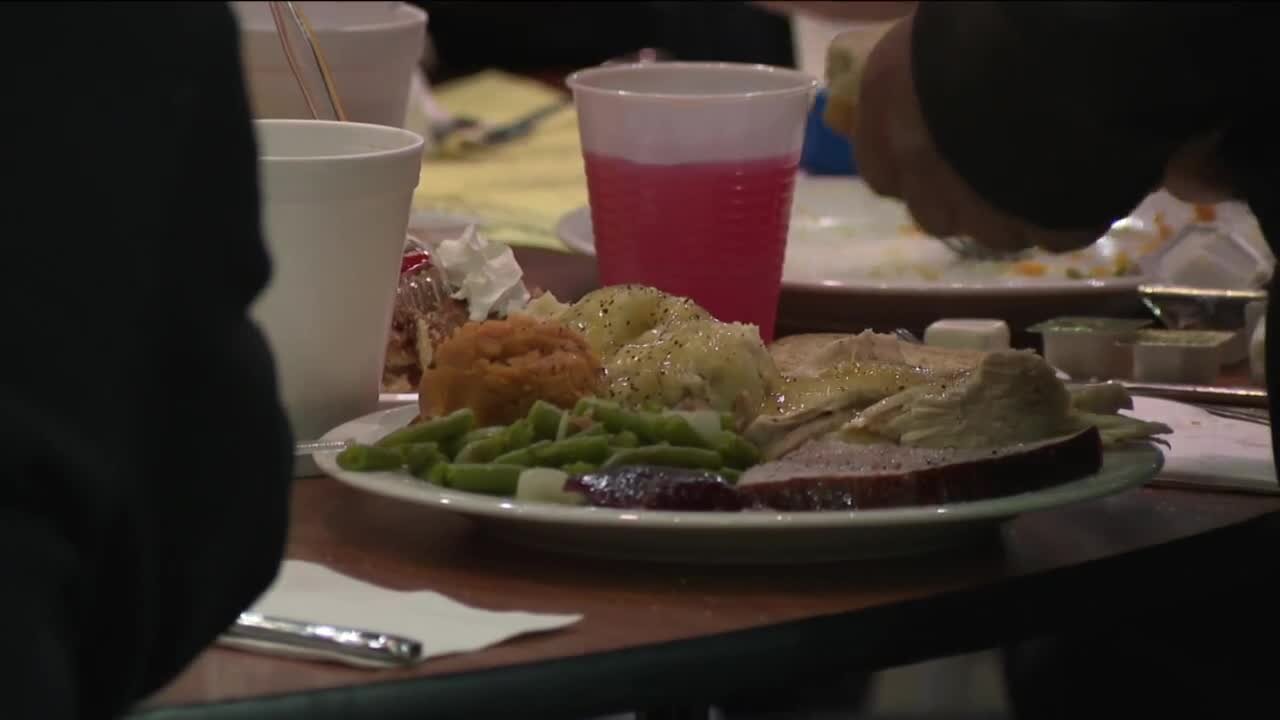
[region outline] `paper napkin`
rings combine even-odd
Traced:
[[[291,560],[285,561],[275,582],[249,611],[263,615],[311,623],[347,627],[395,635],[416,640],[423,645],[421,660],[484,649],[521,635],[560,629],[578,622],[582,616],[575,614],[554,615],[523,612],[496,612],[472,608],[432,591],[394,591],[352,578],[317,564]],[[284,647],[236,637],[225,636],[219,640],[221,644],[262,653],[333,661],[360,667],[370,667],[369,663],[341,655]]]
[[[1165,465],[1158,479],[1167,484],[1184,484],[1261,492],[1280,493],[1272,452],[1270,429],[1264,425],[1219,417],[1192,405],[1155,398],[1135,397],[1132,415],[1165,423],[1173,429],[1173,433],[1163,437],[1172,446],[1165,450]]]

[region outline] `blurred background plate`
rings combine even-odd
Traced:
[[[1069,314],[1120,315],[1143,312],[1136,288],[1146,280],[1141,260],[1160,249],[1183,226],[1194,221],[1225,223],[1265,248],[1252,215],[1246,209],[1229,204],[1198,208],[1161,193],[1154,194],[1090,248],[1060,255],[1034,250],[1009,260],[980,262],[960,259],[936,239],[919,232],[902,203],[877,196],[856,176],[799,176],[796,186],[779,313],[780,327],[789,331],[850,331],[870,327],[885,331],[899,326],[917,330],[942,317],[992,317],[1007,320],[1015,330],[1054,316]],[[556,229],[560,240],[574,252],[595,255],[589,208],[582,207],[563,216]]]

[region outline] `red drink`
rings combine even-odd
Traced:
[[[603,285],[638,283],[692,299],[722,321],[751,323],[757,326],[766,344],[773,338],[798,155],[732,162],[665,165],[637,163],[615,157],[586,153],[585,159],[596,251]]]

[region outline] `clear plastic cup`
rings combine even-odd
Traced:
[[[817,85],[815,78],[793,70],[746,64],[669,62],[604,66],[576,72],[568,80],[577,108],[597,256],[602,284],[640,283],[695,300],[722,321],[756,324],[766,343],[773,337],[795,176],[804,138],[805,122]]]
[[[402,129],[367,124],[304,120],[257,120],[255,126],[260,158],[262,226],[273,269],[269,285],[251,308],[251,315],[261,326],[275,358],[283,402],[298,441],[315,439],[335,426],[377,409],[383,362],[413,194],[419,179],[423,142],[420,136]]]

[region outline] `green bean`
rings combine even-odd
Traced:
[[[561,469],[570,476],[577,475],[581,475],[591,473],[599,469],[599,465],[595,463],[583,462],[575,462],[564,465]]]
[[[731,431],[737,431],[737,420],[735,415],[730,412],[722,412],[720,415],[720,421],[721,429]]]
[[[535,431],[533,423],[527,419],[521,419],[514,422],[506,428],[504,435],[505,447],[507,451],[523,448],[534,442],[535,438]]]
[[[405,465],[411,474],[421,478],[436,464],[447,461],[447,458],[436,443],[427,442],[401,446],[399,450]]]
[[[614,402],[593,397],[582,397],[575,405],[571,412],[574,416],[591,417],[594,411],[600,409],[620,409],[620,405]]]
[[[719,453],[712,450],[697,448],[676,447],[667,445],[651,445],[635,448],[617,450],[604,464],[605,468],[632,465],[643,465],[665,467],[714,470],[722,467],[724,463]]]
[[[358,472],[370,472],[392,470],[400,468],[403,463],[401,453],[397,450],[365,445],[354,445],[343,450],[337,457],[337,464],[344,470]]]
[[[596,423],[577,433],[572,437],[608,436],[610,431],[602,424]]]
[[[423,479],[431,484],[443,487],[447,485],[447,476],[450,465],[446,462],[440,462],[430,468]]]
[[[478,428],[470,431],[461,436],[462,446],[477,441],[501,436],[505,434],[508,430],[507,426],[487,426],[489,427]]]
[[[476,423],[473,410],[465,408],[446,416],[418,423],[395,431],[378,441],[376,445],[383,448],[394,448],[402,445],[426,442],[442,442],[463,435],[472,429]]]
[[[494,464],[499,464],[518,465],[526,467],[534,467],[537,463],[535,454],[538,450],[551,444],[551,441],[543,440],[534,443],[526,447],[511,450],[493,459]]]
[[[744,470],[759,462],[761,458],[761,453],[753,444],[735,433],[728,431],[722,431],[717,437],[714,446],[724,459],[727,466],[741,470]]]
[[[576,462],[602,462],[609,456],[610,450],[607,436],[583,436],[557,441],[535,451],[534,456],[539,466],[558,467]]]
[[[505,426],[490,426],[475,429],[452,439],[443,444],[443,448],[450,458],[456,458],[465,447],[475,442],[501,436],[506,432]]]
[[[609,443],[612,447],[619,448],[633,448],[639,446],[639,439],[634,432],[624,431],[619,433],[611,435],[609,439]]]
[[[704,448],[709,448],[710,444],[704,436],[696,431],[687,419],[679,415],[672,414],[660,417],[655,421],[655,426],[661,440],[676,446]]]
[[[736,485],[741,476],[741,471],[733,468],[724,467],[717,469],[716,473],[728,483],[732,485]]]
[[[511,496],[515,494],[518,484],[520,473],[526,469],[520,466],[491,464],[455,464],[448,467],[445,473],[447,487],[463,491],[492,495]]]
[[[608,434],[608,430],[588,417],[565,413],[562,417],[555,439],[557,441],[581,435],[597,435],[604,436]]]
[[[458,463],[483,463],[490,462],[505,452],[506,447],[505,438],[501,434],[475,440],[465,445],[455,456],[454,461]]]
[[[564,412],[550,403],[543,400],[537,400],[531,408],[527,416],[533,428],[536,439],[545,440],[554,440]]]
[[[652,414],[631,412],[622,408],[618,404],[592,398],[584,398],[575,409],[575,414],[591,417],[604,424],[609,431],[615,433],[630,431],[646,442],[654,442],[660,439],[656,426],[659,416]]]

